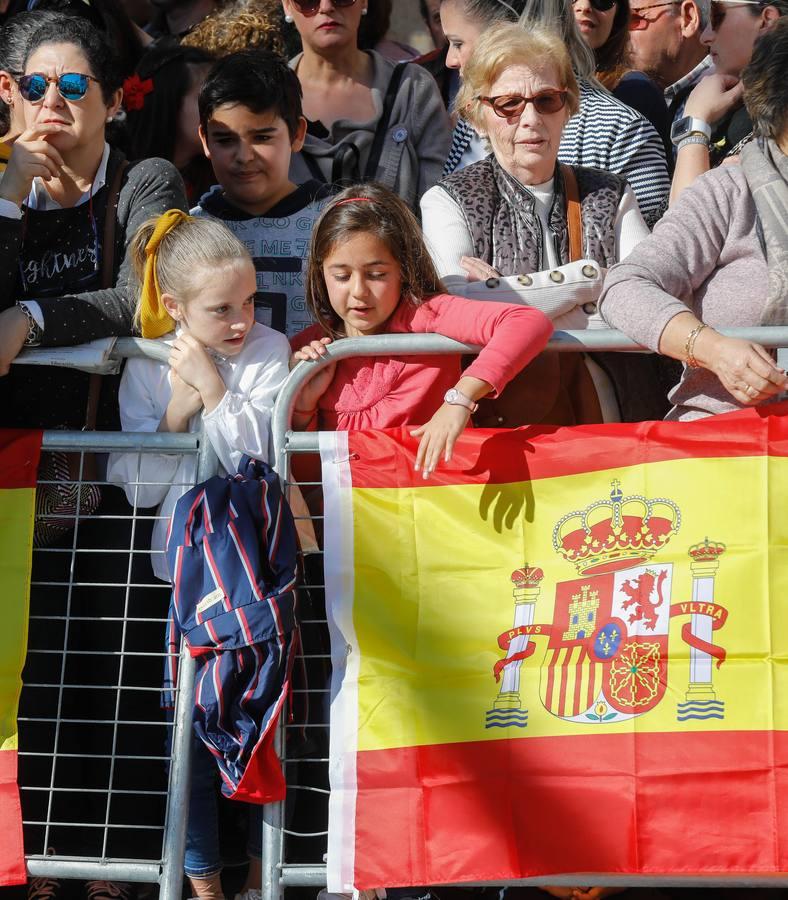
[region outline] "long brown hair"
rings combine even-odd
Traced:
[[[596,76],[601,83],[611,91],[617,86],[623,75],[631,69],[629,44],[630,36],[629,28],[630,14],[629,0],[616,0],[616,11],[613,22],[610,35],[603,45],[594,51],[596,62]]]
[[[306,276],[306,302],[311,315],[323,328],[327,335],[337,338],[345,337],[344,323],[331,307],[322,264],[335,247],[359,233],[371,234],[382,242],[400,266],[402,282],[402,299],[417,305],[432,296],[445,291],[426,246],[420,224],[406,203],[394,193],[377,183],[367,183],[349,187],[336,196],[323,212],[313,230]]]

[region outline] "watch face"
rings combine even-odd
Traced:
[[[457,390],[452,388],[447,391],[444,398],[445,402],[452,403],[457,400]]]
[[[686,136],[690,123],[690,118],[686,116],[675,121],[672,126],[671,131],[671,139],[674,143]]]

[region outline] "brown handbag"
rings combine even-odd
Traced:
[[[546,351],[534,359],[529,365],[513,378],[498,397],[481,401],[472,421],[477,427],[510,428],[531,424],[569,425],[597,423],[604,421],[595,387],[582,354]],[[583,258],[581,207],[577,183],[573,169],[569,166],[561,164],[567,202],[567,219],[570,262]]]
[[[94,453],[58,452],[42,452],[39,466],[34,529],[34,547],[49,546],[74,529],[77,515],[81,518],[92,515],[101,503],[101,488],[95,482],[97,478],[96,459]],[[114,278],[115,238],[119,198],[123,175],[129,163],[124,158],[115,171],[109,189],[103,235],[100,288],[112,287]],[[91,374],[89,381],[84,430],[95,430],[103,377],[98,374]]]

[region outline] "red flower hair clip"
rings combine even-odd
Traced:
[[[123,82],[123,93],[124,91],[123,103],[127,111],[138,111],[142,109],[144,105],[146,95],[154,91],[154,87],[153,80],[149,78],[141,81],[139,74],[135,73]]]

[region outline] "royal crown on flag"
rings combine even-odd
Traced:
[[[609,499],[598,500],[582,510],[569,513],[559,520],[553,531],[553,548],[568,561],[574,564],[579,574],[595,574],[623,569],[644,563],[662,549],[679,529],[681,522],[680,510],[674,502],[665,498],[648,499],[640,495],[624,496],[619,480],[613,480]]]
[[[544,578],[544,571],[540,568],[526,565],[525,567],[515,570],[511,576],[511,581],[518,587],[537,587]]]
[[[706,537],[703,542],[691,546],[688,552],[693,561],[700,562],[712,562],[717,560],[726,550],[726,545],[722,543],[711,541]]]

